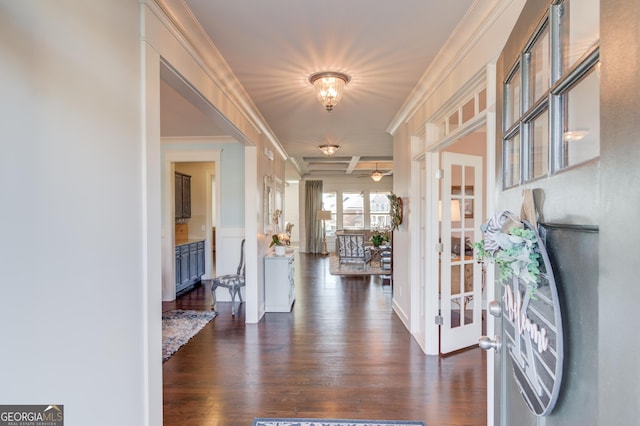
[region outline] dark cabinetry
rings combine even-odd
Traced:
[[[183,219],[191,217],[191,176],[177,172],[175,172],[175,219]]]
[[[205,244],[203,240],[198,242],[186,243],[175,247],[175,257],[176,293],[180,293],[201,280],[201,278],[205,271]]]

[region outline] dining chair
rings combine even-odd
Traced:
[[[242,297],[240,289],[245,286],[245,272],[244,251],[245,239],[243,239],[241,243],[240,254],[240,260],[236,274],[228,274],[216,277],[210,280],[203,280],[206,281],[211,281],[211,290],[213,301],[211,306],[213,310],[217,312],[217,307],[216,290],[218,287],[227,288],[231,296],[232,306],[232,316],[235,316],[236,312],[235,301],[236,295],[238,296],[240,303],[243,303]]]

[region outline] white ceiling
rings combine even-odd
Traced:
[[[327,176],[367,173],[376,168],[384,171],[392,169],[392,137],[386,130],[442,46],[474,0],[327,0],[315,3],[302,0],[184,0],[222,55],[273,131],[280,143],[306,174],[313,176]],[[217,126],[206,122],[211,113],[199,114],[176,98],[181,96],[167,84],[162,84],[162,136],[220,136]],[[342,100],[330,113],[315,98],[308,76],[318,71],[340,71],[352,77]],[[327,143],[339,144],[341,148],[334,157],[324,159],[317,146]]]

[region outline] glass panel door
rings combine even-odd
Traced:
[[[472,244],[481,238],[479,227],[482,222],[482,157],[449,153],[443,153],[444,176],[441,193],[441,237],[443,250],[440,256],[441,274],[441,314],[443,321],[441,332],[441,353],[447,353],[476,344],[482,330],[482,272],[479,264],[474,261]]]

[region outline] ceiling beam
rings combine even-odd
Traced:
[[[360,157],[359,156],[356,156],[352,157],[348,167],[346,171],[346,174],[351,174],[357,165],[360,159]]]

